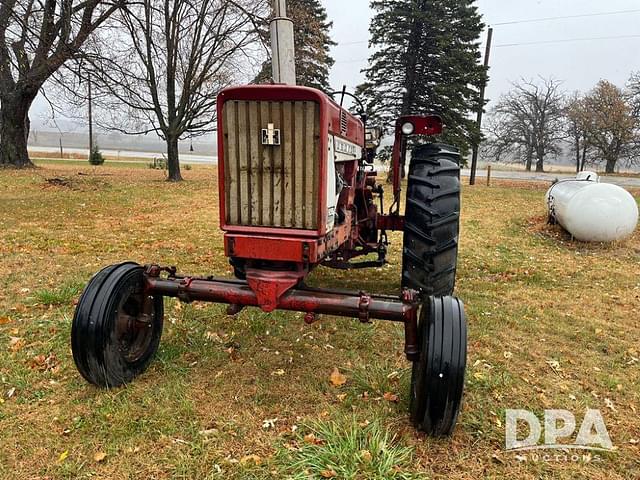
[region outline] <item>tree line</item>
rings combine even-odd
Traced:
[[[32,167],[27,148],[30,125],[29,110],[39,92],[46,92],[54,112],[82,119],[91,95],[96,124],[104,129],[129,134],[156,134],[166,142],[169,181],[181,180],[178,149],[178,141],[213,132],[216,125],[216,96],[223,88],[252,80],[249,72],[262,70],[259,80],[269,81],[270,77],[269,51],[266,47],[271,5],[269,0],[3,0],[0,4],[0,166]],[[290,14],[296,25],[296,41],[305,47],[297,49],[298,82],[303,85],[326,88],[332,60],[328,52],[333,43],[329,36],[330,23],[319,0],[289,0]]]
[[[181,180],[178,141],[210,133],[215,127],[215,97],[220,90],[232,84],[271,81],[267,26],[272,12],[269,0],[2,0],[0,7],[0,166],[31,166],[27,150],[29,130],[29,110],[38,93],[45,91],[55,113],[84,119],[88,99],[92,96],[95,123],[104,129],[129,134],[156,134],[166,141],[169,180]],[[486,71],[480,64],[479,38],[484,26],[474,0],[374,0],[369,4],[375,12],[370,28],[372,51],[364,83],[356,89],[368,105],[368,113],[373,123],[391,126],[397,117],[406,114],[440,113],[447,126],[444,140],[459,145],[465,152],[481,135],[469,114],[478,107],[480,86],[486,79]],[[332,25],[320,0],[288,0],[289,16],[294,19],[298,84],[329,90],[329,72],[334,62],[330,54]]]
[[[534,166],[537,172],[544,171],[546,161],[552,156],[562,156],[566,151],[571,154],[577,172],[582,171],[586,168],[603,166],[606,173],[614,173],[622,162],[627,166],[637,164],[640,159],[640,72],[632,74],[625,86],[619,87],[606,80],[601,80],[589,92],[564,92],[560,81],[554,79],[522,80],[515,83],[509,92],[501,96],[490,112],[483,149],[483,157],[487,160],[520,162],[529,172]]]

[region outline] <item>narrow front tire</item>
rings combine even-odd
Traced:
[[[106,267],[92,278],[81,295],[73,319],[71,334],[72,351],[75,364],[82,376],[89,382],[97,386],[108,388],[117,387],[130,382],[147,368],[158,348],[163,326],[163,296],[148,295],[144,291],[143,267],[135,263],[128,262]]]
[[[413,363],[410,396],[410,409],[411,421],[417,429],[435,437],[449,436],[453,432],[461,406],[463,393],[467,348],[466,319],[462,302],[455,297],[429,297],[421,310],[418,328],[419,343],[421,347],[420,359]]]

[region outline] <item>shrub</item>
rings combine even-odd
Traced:
[[[91,165],[98,166],[103,164],[105,160],[97,145],[95,145],[90,153],[89,158],[89,162]]]

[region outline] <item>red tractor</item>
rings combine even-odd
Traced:
[[[415,427],[436,437],[451,434],[461,405],[466,361],[466,322],[462,303],[452,296],[456,270],[460,203],[459,152],[454,148],[434,143],[415,147],[410,160],[404,217],[400,213],[401,193],[400,168],[409,135],[435,136],[442,132],[442,122],[438,116],[410,116],[397,119],[392,161],[393,203],[385,215],[383,207],[383,189],[372,163],[379,140],[377,129],[366,129],[362,118],[353,115],[319,90],[288,85],[251,85],[224,90],[218,97],[218,146],[220,222],[224,235],[224,249],[234,270],[236,279],[200,278],[178,274],[175,267],[122,263],[104,268],[91,279],[79,301],[72,324],[72,347],[75,364],[86,381],[108,389],[126,384],[144,371],[158,348],[163,325],[163,297],[175,297],[185,302],[200,301],[227,303],[230,316],[249,306],[268,312],[278,309],[304,312],[306,323],[314,322],[319,314],[353,317],[365,323],[377,318],[404,324],[406,358],[413,363],[410,393],[410,415]],[[386,262],[387,231],[404,231],[401,288],[398,296],[309,288],[303,280],[318,266],[345,269],[380,266]],[[378,260],[352,261],[376,253]]]

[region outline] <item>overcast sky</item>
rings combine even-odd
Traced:
[[[490,81],[486,97],[495,100],[510,87],[510,83],[522,77],[529,79],[539,76],[555,78],[564,81],[565,90],[589,90],[599,79],[608,79],[622,87],[632,71],[640,71],[640,0],[609,0],[605,2],[598,0],[477,0],[485,24],[494,26],[494,46],[491,58]],[[372,15],[368,0],[322,0],[334,25],[332,35],[338,45],[332,50],[336,63],[331,74],[331,85],[338,90],[345,83],[350,90],[364,79],[360,70],[366,66],[369,53],[367,44],[369,23]],[[622,14],[606,15],[509,25],[496,25],[500,23],[562,16],[595,14],[616,11],[627,11]],[[43,117],[47,110],[45,101],[38,99],[32,112],[33,128],[42,128]],[[593,38],[601,39],[530,45],[509,45],[536,42]],[[635,34],[637,38],[602,39],[602,37],[630,36]]]
[[[491,58],[490,82],[487,93],[488,98],[496,100],[502,92],[509,90],[511,82],[521,77],[534,78],[539,75],[563,80],[566,90],[589,90],[599,79],[606,79],[623,86],[632,71],[640,71],[640,0],[609,0],[605,2],[598,0],[477,0],[485,24],[494,26],[493,48]],[[372,14],[368,0],[322,0],[334,25],[332,38],[339,43],[332,51],[336,62],[331,77],[332,86],[339,90],[344,83],[351,89],[364,79],[359,71],[366,66],[368,27]],[[499,26],[494,24],[522,20],[629,10],[639,10],[616,15],[598,16]],[[545,41],[619,36],[638,35],[634,38],[582,41],[536,45],[500,46],[505,45]]]

